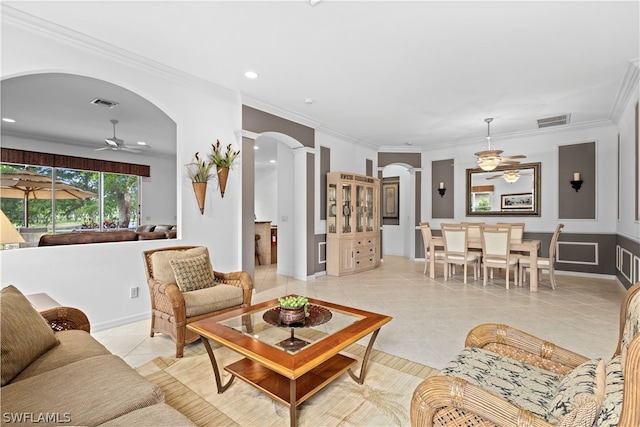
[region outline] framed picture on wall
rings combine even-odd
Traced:
[[[501,195],[501,209],[505,211],[511,210],[528,209],[533,209],[533,193],[521,193],[519,194],[505,194]]]
[[[383,200],[382,207],[382,214],[383,218],[399,219],[399,182],[394,182],[382,183]]]

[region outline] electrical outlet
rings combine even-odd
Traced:
[[[138,296],[138,292],[139,288],[137,287],[131,287],[130,290],[130,298],[137,298]]]

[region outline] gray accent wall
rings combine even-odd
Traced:
[[[558,204],[559,208],[558,219],[596,219],[596,142],[584,143],[560,146],[558,149],[559,153],[558,190]],[[577,193],[571,185],[574,172],[579,172],[583,181],[582,187]]]
[[[432,186],[431,190],[432,218],[454,218],[454,200],[455,195],[454,188],[454,169],[452,166],[454,159],[445,159],[447,160],[432,161],[432,176],[431,178]],[[446,190],[445,194],[441,197],[438,191],[439,182],[444,182]]]
[[[615,253],[615,273],[617,278],[627,289],[640,280],[640,240],[635,241],[622,235],[617,235]]]
[[[274,115],[242,104],[242,129],[259,134],[266,132],[278,132],[289,136],[300,142],[304,147],[315,148],[315,133],[314,129],[300,124]]]
[[[421,198],[422,192],[421,186],[422,182],[421,171],[415,171],[415,212],[416,226],[418,226],[421,220]],[[422,239],[421,230],[417,229],[415,232],[415,236],[414,240],[415,244],[415,258],[419,258],[424,257],[424,251]],[[422,252],[422,256],[418,255]]]
[[[378,167],[381,168],[388,165],[393,164],[405,164],[411,167],[416,168],[421,168],[421,153],[406,153],[384,152],[378,152]]]
[[[590,234],[561,232],[558,240],[555,269],[560,270],[611,275],[615,275],[615,260],[616,234]],[[548,257],[550,244],[553,233],[531,233],[525,231],[524,239],[541,239],[541,248],[538,254],[543,257]]]
[[[242,162],[242,192],[241,196],[242,210],[241,222],[242,236],[242,270],[248,272],[253,279],[255,272],[255,218],[254,214],[255,192],[255,167],[254,169],[255,157],[254,147],[255,141],[252,139],[243,137],[241,150],[242,154],[240,158]]]
[[[306,204],[307,208],[306,212],[307,216],[306,221],[307,226],[306,231],[307,237],[306,241],[307,257],[307,277],[315,275],[315,264],[317,257],[316,251],[317,247],[315,243],[314,225],[315,203],[315,157],[313,153],[307,153],[306,158],[306,171],[307,175],[306,190]]]
[[[326,200],[327,198],[327,175],[330,171],[330,148],[324,147],[320,147],[320,213],[320,220],[326,220],[327,212]]]

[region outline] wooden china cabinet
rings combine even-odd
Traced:
[[[338,276],[355,273],[377,267],[380,263],[379,245],[380,241],[379,202],[380,180],[372,177],[346,172],[333,172],[327,174],[327,228],[326,269],[328,275]]]

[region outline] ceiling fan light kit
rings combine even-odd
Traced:
[[[490,128],[490,124],[493,120],[493,118],[487,118],[484,120],[487,124],[487,136],[486,138],[487,142],[481,151],[474,153],[477,158],[478,167],[484,171],[493,171],[501,164],[507,163],[508,164],[517,164],[520,162],[512,159],[519,158],[525,158],[527,157],[522,155],[510,156],[500,156],[504,152],[501,150],[497,150],[494,146],[491,141]]]

